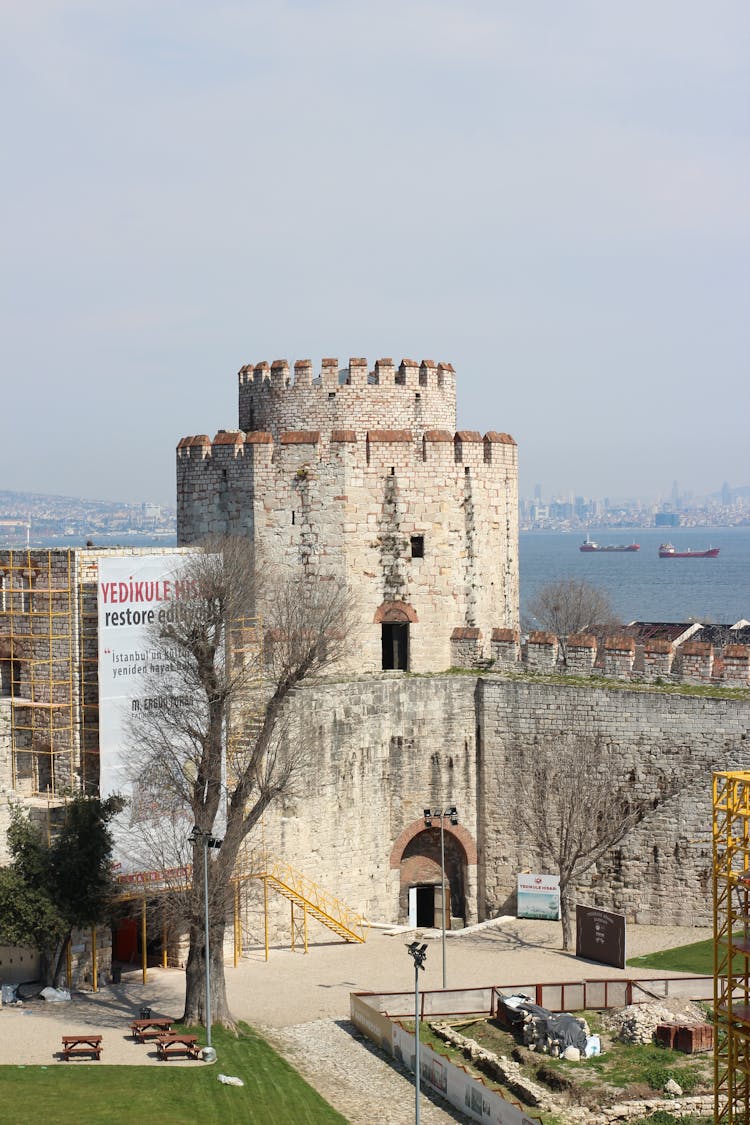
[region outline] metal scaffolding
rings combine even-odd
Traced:
[[[750,994],[748,964],[750,956],[750,771],[714,773],[713,789],[714,981],[714,1121],[735,1125],[748,1125],[750,1121]]]
[[[80,787],[80,730],[78,708],[80,689],[76,671],[78,646],[74,552],[28,549],[4,551],[0,568],[0,661],[2,665],[2,694],[10,699],[11,779],[12,788],[27,797],[55,798]]]

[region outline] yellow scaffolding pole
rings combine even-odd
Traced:
[[[714,773],[712,822],[713,833],[714,991],[714,1121],[731,1125],[747,1125],[750,1120],[750,983],[748,962],[750,958],[750,771]]]

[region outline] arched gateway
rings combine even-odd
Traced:
[[[442,888],[440,826],[439,820],[427,828],[422,818],[409,824],[395,841],[390,858],[391,869],[399,869],[399,921],[421,927],[442,927]],[[443,826],[444,838],[446,897],[445,910],[446,928],[459,927],[476,920],[476,881],[477,847],[471,835],[462,825],[452,825],[446,821]]]

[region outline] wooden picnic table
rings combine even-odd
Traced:
[[[188,1058],[197,1059],[199,1054],[197,1036],[186,1034],[167,1034],[161,1036],[157,1041],[157,1052],[159,1059],[166,1061],[173,1055],[185,1054]]]
[[[143,1019],[136,1019],[131,1022],[130,1026],[133,1038],[141,1042],[145,1042],[149,1039],[157,1038],[165,1033],[170,1033],[174,1022],[173,1018],[159,1017]]]
[[[92,1055],[96,1060],[100,1060],[102,1047],[102,1036],[91,1034],[79,1034],[77,1035],[62,1035],[62,1042],[63,1047],[62,1054],[65,1061],[69,1061],[70,1057],[74,1055]]]

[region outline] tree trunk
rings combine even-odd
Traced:
[[[63,970],[66,966],[67,952],[72,939],[72,930],[69,930],[66,936],[62,941],[55,964],[54,970],[51,974],[51,982],[53,987],[60,988],[60,980]],[[52,962],[52,958],[50,958],[48,964],[50,967]],[[46,972],[49,974],[49,967]],[[68,983],[66,978],[66,985]]]
[[[561,910],[563,950],[569,950],[572,934],[571,915],[571,911],[566,888],[561,888]]]
[[[190,934],[190,949],[186,969],[186,993],[183,1023],[206,1025],[206,980],[204,951],[205,947],[205,928],[203,924],[191,925]],[[236,1026],[228,1006],[225,981],[223,948],[225,924],[223,918],[219,921],[211,921],[209,931],[210,949],[211,1023],[235,1030]]]

